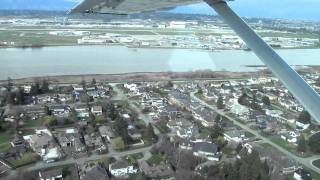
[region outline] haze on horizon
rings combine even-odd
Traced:
[[[294,19],[305,20],[320,21],[320,13],[319,9],[320,5],[320,0],[305,0],[301,1],[295,0],[283,0],[279,1],[273,0],[235,0],[235,2],[231,2],[230,4],[234,9],[237,12],[242,16],[248,17],[269,18]],[[0,0],[0,9],[21,10],[68,10],[77,4],[81,0]],[[170,12],[179,13],[204,14],[215,14],[215,12],[208,6],[204,3],[200,3],[200,4],[178,7],[173,10],[170,10]]]

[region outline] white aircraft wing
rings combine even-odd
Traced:
[[[130,14],[151,11],[169,8],[173,8],[177,6],[184,5],[193,4],[201,2],[204,2],[201,0],[84,0],[77,5],[77,6],[72,9],[71,9],[70,13],[95,13],[118,14]]]

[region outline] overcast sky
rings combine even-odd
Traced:
[[[234,2],[230,2],[230,4],[241,16],[254,17],[276,18],[293,19],[300,19],[309,20],[320,21],[320,0],[235,0]],[[79,0],[0,0],[0,9],[14,9],[55,10],[67,10],[76,5]],[[173,12],[187,13],[208,14],[214,14],[214,11],[209,7],[205,3],[176,8]]]
[[[233,7],[233,9],[237,12],[242,16],[253,17],[280,18],[291,19],[302,19],[309,20],[320,21],[320,0],[236,0],[233,2],[228,3]],[[184,7],[180,7],[175,10],[177,12],[188,12],[206,14],[215,14],[213,10],[206,4],[203,3],[201,4],[192,5]]]

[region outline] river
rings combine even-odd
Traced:
[[[247,67],[247,65],[256,66],[263,65],[261,61],[251,52],[236,50],[230,50],[211,52],[198,50],[176,49],[133,49],[120,46],[62,46],[60,47],[47,47],[36,49],[18,49],[12,48],[4,49],[0,49],[0,79],[15,78],[33,77],[40,76],[67,75],[92,74],[114,74],[136,72],[183,72],[199,70],[206,70],[221,71],[221,70],[242,72],[247,71],[255,71],[257,68]],[[320,65],[320,49],[293,49],[289,50],[279,50],[280,55],[291,65]]]

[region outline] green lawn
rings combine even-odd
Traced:
[[[14,132],[15,133],[13,129],[9,129],[9,130],[2,132],[0,132],[0,144],[3,144],[8,143],[13,140],[14,136]]]
[[[317,160],[312,162],[313,165],[319,168],[320,168],[320,159]]]
[[[311,176],[314,180],[320,180],[320,172],[317,172],[311,169],[305,167],[303,168],[310,172]]]
[[[270,140],[278,145],[291,152],[295,151],[296,147],[293,145],[285,141],[279,137],[272,137],[274,138],[270,138]]]
[[[283,148],[292,153],[300,157],[307,157],[311,155],[307,153],[306,153],[302,155],[303,154],[298,153],[296,149],[297,148],[296,146],[285,141],[279,137],[274,137],[270,138],[270,140]]]
[[[251,138],[255,137],[255,135],[251,133],[246,131],[245,134],[245,135],[247,138]]]
[[[10,143],[2,143],[4,144],[0,144],[0,153],[3,152],[7,151],[12,147]]]
[[[162,162],[167,160],[168,159],[166,155],[163,155],[158,154],[154,155],[149,159],[147,161],[149,164],[154,165],[158,165]]]
[[[143,154],[141,153],[136,153],[138,154],[133,154],[123,157],[122,158],[122,159],[127,161],[131,164],[133,164],[137,162],[137,160],[143,158]]]
[[[21,159],[17,160],[13,160],[9,162],[9,163],[13,165],[14,168],[16,168],[27,165],[34,163],[39,159],[39,157],[36,153],[30,152],[28,152],[23,155]]]
[[[38,119],[36,120],[30,120],[26,121],[22,128],[28,128],[26,129],[38,127],[42,125],[43,124],[42,119]]]
[[[15,31],[1,31],[0,34],[0,38],[2,41],[15,42],[15,45],[66,45],[77,44],[77,41],[78,37],[73,37],[53,36],[46,33],[33,32]]]

